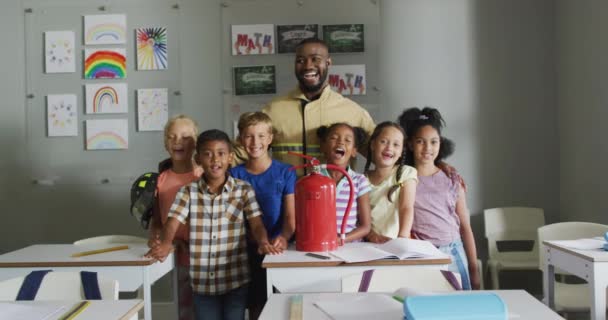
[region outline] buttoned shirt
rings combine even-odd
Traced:
[[[218,295],[240,287],[250,281],[247,258],[245,220],[260,216],[259,206],[256,200],[253,187],[247,182],[228,176],[220,193],[212,193],[205,181],[201,179],[181,188],[170,210],[169,217],[174,217],[183,224],[189,220],[190,226],[190,272],[193,290],[199,294]]]

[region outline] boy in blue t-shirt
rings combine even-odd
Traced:
[[[249,157],[245,163],[232,168],[230,172],[233,177],[249,182],[254,188],[256,195],[256,199],[262,209],[262,219],[272,245],[281,250],[286,249],[288,242],[295,230],[295,203],[294,192],[296,177],[295,170],[288,170],[291,166],[271,158],[268,150],[273,138],[272,127],[272,121],[268,115],[262,112],[247,112],[240,117],[238,125],[239,133],[238,139]],[[257,319],[266,301],[266,272],[261,266],[263,255],[258,254],[255,246],[248,246],[250,267],[253,280],[251,284],[249,309],[250,313],[250,319]]]

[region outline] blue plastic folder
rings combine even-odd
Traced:
[[[405,319],[410,320],[496,320],[506,320],[508,316],[506,305],[500,297],[493,293],[468,293],[466,294],[436,295],[420,296],[413,296],[405,298],[404,303],[404,307]]]

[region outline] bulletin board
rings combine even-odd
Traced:
[[[141,131],[138,122],[138,89],[162,88],[166,97],[165,110],[168,109],[168,116],[181,113],[180,88],[180,9],[177,1],[154,0],[109,1],[69,0],[55,1],[24,1],[26,81],[26,144],[31,178],[34,183],[49,184],[85,184],[130,183],[142,173],[156,169],[156,165],[166,154],[163,145],[163,132],[159,130],[159,125],[148,127],[155,131]],[[95,15],[118,15],[126,18],[124,44],[85,44],[85,17]],[[126,57],[125,77],[121,79],[85,79],[84,60],[91,52],[102,48],[120,52]],[[142,66],[138,66],[136,30],[142,28],[165,31],[166,65],[159,70],[147,70]],[[74,33],[74,53],[75,71],[66,73],[48,73],[45,68],[54,57],[47,57],[48,46],[45,42],[49,31],[70,31]],[[72,129],[57,134],[72,134],[67,136],[49,136],[49,120],[47,101],[66,94],[75,96],[75,102],[68,98],[65,104],[74,107],[76,120],[75,133]],[[112,92],[103,93],[98,84],[118,84],[122,93],[121,105],[116,111],[100,112],[99,106],[87,106],[87,86],[94,87],[101,100],[112,99]],[[95,147],[90,135],[108,122],[120,126],[120,134],[128,138],[128,145],[112,146],[110,150],[103,150],[104,143]],[[115,94],[118,88],[110,88]]]

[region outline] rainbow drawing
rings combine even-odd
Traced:
[[[85,79],[100,79],[104,78],[117,79],[122,79],[126,78],[126,55],[124,49],[86,49],[85,52],[84,75]]]
[[[117,105],[119,102],[119,98],[116,91],[113,87],[109,86],[104,86],[99,89],[95,94],[93,98],[93,113],[98,113],[101,106],[108,106]]]
[[[137,60],[138,70],[163,70],[168,68],[167,61],[167,27],[150,27],[148,28],[142,28],[136,29],[137,51]]]
[[[84,35],[85,45],[108,44],[122,44],[126,43],[126,15],[117,14],[115,15],[89,15],[84,17]]]
[[[97,150],[120,149],[128,149],[128,134],[127,119],[107,119],[103,120],[86,120],[86,150]]]
[[[127,96],[128,92],[126,83],[101,83],[99,84],[85,84],[85,90],[86,114],[112,113],[128,113],[128,100]]]

